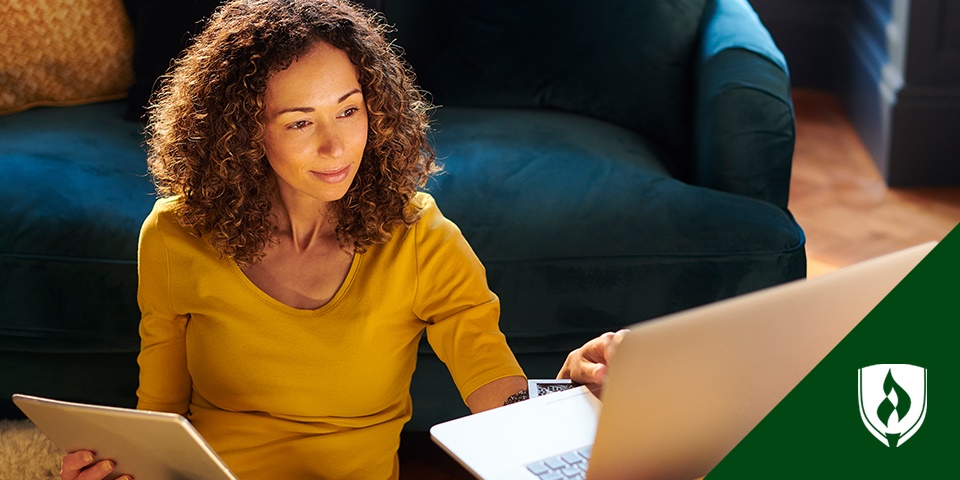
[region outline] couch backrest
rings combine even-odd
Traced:
[[[396,26],[397,43],[406,50],[423,87],[431,92],[439,105],[503,107],[544,107],[585,114],[631,128],[649,135],[674,154],[689,156],[692,93],[691,76],[705,0],[606,0],[595,2],[564,0],[385,0],[384,10],[388,21]]]

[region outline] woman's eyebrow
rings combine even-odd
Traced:
[[[359,88],[355,88],[341,97],[340,98],[337,103],[342,103],[346,100],[351,96],[357,93],[362,93],[361,89]]]
[[[315,108],[311,107],[293,107],[283,109],[274,114],[274,118],[278,117],[283,114],[288,113],[295,112],[310,113],[315,111]],[[342,103],[349,98],[349,97],[358,93],[362,93],[361,89],[356,88],[345,94],[338,99],[337,104]]]

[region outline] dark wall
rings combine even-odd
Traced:
[[[845,6],[845,0],[752,0],[751,3],[771,33],[788,60],[793,86],[823,90],[833,90],[833,73],[837,68],[836,46],[842,42],[843,23],[840,18]]]
[[[788,59],[794,86],[827,90],[840,98],[884,177],[891,186],[960,185],[960,136],[956,132],[960,126],[960,2],[953,0],[751,0],[754,6]]]

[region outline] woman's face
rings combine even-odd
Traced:
[[[272,75],[267,81],[264,115],[266,157],[275,175],[283,201],[333,202],[343,197],[354,180],[362,158],[367,138],[367,113],[356,69],[345,52],[325,43],[317,43],[287,68]]]

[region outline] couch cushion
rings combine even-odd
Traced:
[[[3,205],[0,217],[0,283],[6,287],[0,292],[4,320],[0,328],[0,349],[39,349],[55,351],[126,350],[138,349],[136,290],[136,252],[139,227],[154,203],[153,186],[147,175],[140,125],[123,121],[124,102],[118,101],[76,107],[35,109],[0,118],[0,201]]]
[[[520,2],[505,0],[470,0],[451,2],[447,30],[451,33],[447,46],[429,66],[418,66],[422,85],[434,94],[438,104],[456,106],[516,107],[545,107],[589,115],[646,133],[678,157],[689,156],[691,73],[705,0],[650,1],[620,0],[597,3],[567,0],[536,0]],[[403,38],[403,24],[398,24],[398,37]],[[393,8],[388,1],[388,14]]]
[[[32,0],[6,3],[0,19],[0,114],[7,114],[40,105],[69,105],[123,97],[132,81],[131,59],[133,46],[133,34],[122,3],[117,0]]]
[[[580,116],[548,111],[445,107],[436,113],[436,147],[446,171],[429,186],[444,214],[458,224],[488,270],[490,285],[503,301],[502,327],[517,352],[568,349],[599,332],[802,276],[805,272],[802,232],[788,212],[766,202],[686,184],[672,178],[658,160],[663,153],[637,133],[612,124]],[[684,291],[664,291],[664,287],[685,284]]]

